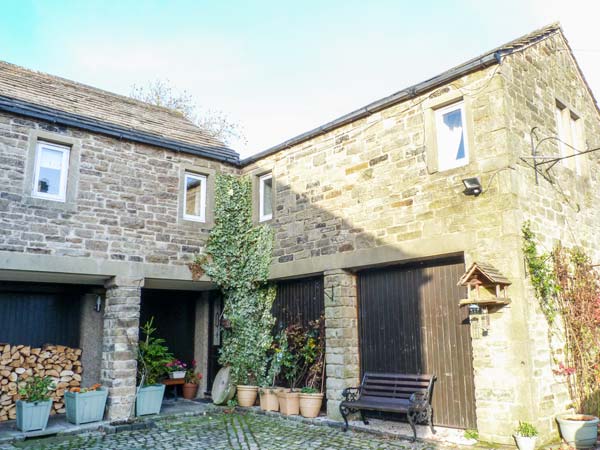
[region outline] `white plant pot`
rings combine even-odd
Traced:
[[[572,446],[578,449],[595,447],[598,436],[598,425],[600,421],[598,417],[586,415],[571,414],[556,417],[562,438],[566,441],[568,445]]]
[[[513,436],[516,442],[516,444],[519,450],[534,450],[536,446],[537,437],[526,437],[518,435]]]
[[[186,371],[175,371],[169,373],[169,378],[172,379],[180,379],[185,378]]]

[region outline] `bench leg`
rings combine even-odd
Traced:
[[[414,413],[410,411],[409,411],[407,415],[408,421],[413,433],[413,437],[412,442],[415,442],[417,438],[417,432],[416,430]]]
[[[347,417],[350,412],[349,409],[340,404],[339,409],[343,419],[344,419],[345,425],[343,430],[345,433],[348,429],[348,421]]]
[[[361,409],[360,413],[361,419],[366,426],[367,424],[368,426],[369,422],[366,418],[365,414]]]
[[[433,421],[433,409],[430,404],[429,406],[428,404],[427,413],[427,419],[429,423],[432,434],[435,434],[435,431]]]

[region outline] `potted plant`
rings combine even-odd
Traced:
[[[277,393],[281,413],[284,415],[299,415],[299,393],[296,389],[297,384],[303,376],[303,370],[300,349],[303,344],[305,336],[305,331],[301,324],[297,323],[288,326],[285,330],[285,351],[282,357],[282,367],[283,377],[287,382],[289,389],[282,390]]]
[[[250,384],[249,378],[246,378],[241,382],[249,384],[237,384],[237,401],[239,406],[246,407],[250,407],[254,405],[256,401],[258,393],[258,386]]]
[[[281,371],[283,359],[287,348],[287,339],[285,334],[282,330],[278,335],[272,345],[268,363],[268,370],[264,381],[259,389],[260,404],[260,408],[265,411],[279,411],[279,402],[277,393],[284,389],[275,386],[276,380]]]
[[[181,379],[185,378],[187,369],[187,365],[178,359],[174,359],[166,365],[168,373],[170,379]]]
[[[104,415],[105,407],[108,394],[108,390],[104,388],[99,384],[95,384],[88,388],[72,388],[65,393],[66,414],[68,422],[79,425],[85,423],[101,421]]]
[[[55,387],[54,383],[50,377],[42,378],[38,376],[34,376],[22,382],[18,391],[20,399],[16,401],[17,424],[18,429],[25,432],[37,430],[43,430],[46,428],[52,405],[50,393]]]
[[[202,374],[195,371],[196,367],[196,362],[197,361],[193,360],[190,365],[185,374],[185,382],[182,387],[183,395],[184,398],[190,400],[196,398],[199,387],[199,383],[202,378]]]
[[[325,353],[324,330],[324,318],[322,317],[318,320],[310,322],[306,335],[305,343],[301,348],[301,356],[305,367],[308,367],[306,379],[306,386],[302,388],[299,397],[299,402],[300,412],[303,417],[312,418],[317,417],[320,412],[323,400],[324,358]]]
[[[598,427],[600,420],[598,417],[582,414],[567,414],[556,417],[559,427],[561,436],[566,441],[569,446],[577,448],[589,448],[594,447],[598,439]]]
[[[519,426],[517,427],[513,436],[516,442],[516,444],[519,450],[534,450],[536,446],[538,431],[532,424],[525,422],[519,422]]]
[[[153,326],[153,317],[140,329],[146,338],[140,342],[138,348],[138,384],[136,400],[136,415],[139,416],[159,413],[161,408],[165,389],[165,385],[159,382],[167,374],[167,364],[173,360],[173,356],[164,344],[164,340],[153,336],[156,330]]]

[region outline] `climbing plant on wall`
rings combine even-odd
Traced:
[[[557,335],[565,344],[562,354],[554,359],[557,364],[556,375],[566,377],[572,399],[578,412],[599,415],[600,411],[600,276],[583,250],[579,248],[568,249],[558,245],[549,253],[538,253],[537,241],[529,223],[525,223],[522,229],[524,241],[523,247],[532,283],[542,310],[547,320],[552,335]]]
[[[222,291],[224,299],[223,319],[228,325],[223,331],[223,339],[219,359],[220,364],[231,366],[233,381],[237,384],[255,384],[262,381],[266,371],[267,353],[272,343],[272,328],[274,321],[271,310],[275,295],[275,287],[268,283],[268,278],[273,245],[273,233],[270,227],[255,225],[252,218],[252,184],[249,178],[224,174],[217,176],[215,186],[215,225],[211,232],[203,255],[199,255],[190,266],[193,275],[196,279],[205,272]]]

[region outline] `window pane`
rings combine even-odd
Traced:
[[[194,177],[186,176],[185,183],[186,181],[186,187],[185,185],[186,193],[185,191],[186,199],[185,203],[186,209],[185,214],[192,216],[201,216],[202,210],[202,179]]]
[[[464,135],[462,121],[462,114],[460,109],[459,109],[443,114],[442,118],[443,122],[446,127],[445,131],[446,137],[445,141],[447,146],[445,151],[450,151],[450,155],[452,155],[452,159],[455,161],[465,158]]]
[[[63,152],[56,150],[46,148],[42,148],[40,155],[39,170],[37,191],[41,193],[45,193],[53,195],[60,195],[60,190],[61,169],[63,158]]]
[[[262,194],[263,192],[262,203],[262,216],[268,216],[272,215],[272,178],[266,178],[262,180],[263,185]]]

